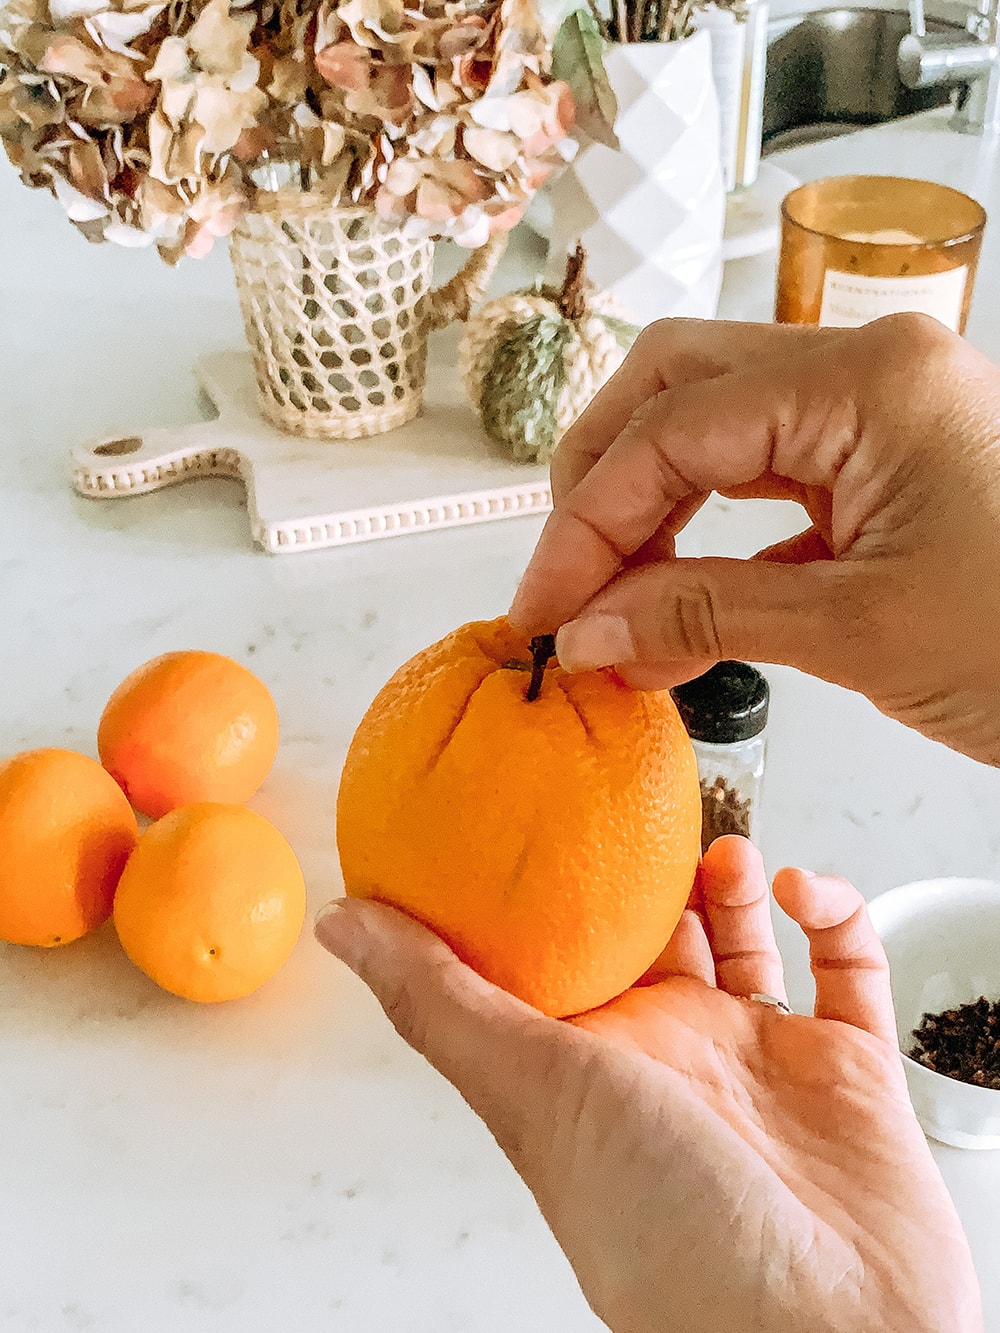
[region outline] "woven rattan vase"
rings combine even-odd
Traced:
[[[419,413],[423,400],[428,333],[467,315],[486,290],[504,248],[500,238],[473,252],[462,271],[443,287],[432,291],[433,241],[408,236],[364,207],[338,208],[304,194],[285,191],[266,195],[262,204],[244,218],[232,236],[231,254],[247,337],[253,357],[262,416],[281,431],[313,438],[355,439],[379,434],[404,424]]]

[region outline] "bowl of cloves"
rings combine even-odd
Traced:
[[[945,878],[916,882],[891,889],[869,903],[869,914],[885,948],[889,963],[899,1039],[911,1100],[926,1135],[941,1142],[964,1148],[1000,1148],[1000,883],[983,879]]]

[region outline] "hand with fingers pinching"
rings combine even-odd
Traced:
[[[897,315],[851,330],[669,320],[642,332],[624,364],[562,440],[551,466],[554,507],[511,609],[510,620],[528,634],[556,633],[559,661],[569,671],[611,665],[638,688],[674,686],[728,657],[794,666],[867,695],[883,712],[975,758],[1000,765],[1000,414],[1000,372],[968,344],[926,316]],[[800,535],[751,559],[674,559],[674,538],[713,490],[731,498],[766,497],[799,501],[809,519]]]
[[[662,957],[638,985],[604,1007],[564,1022],[547,1018],[479,977],[425,928],[384,904],[348,898],[332,905],[317,921],[316,936],[368,983],[401,1035],[453,1083],[484,1121],[527,1185],[572,1265],[591,1307],[617,1333],[981,1333],[982,1319],[977,1283],[961,1226],[910,1106],[899,1059],[885,958],[858,892],[844,881],[786,869],[774,881],[774,898],[808,936],[817,995],[813,1018],[783,1012],[784,984],[769,913],[767,883],[759,853],[742,838],[715,841],[703,860],[694,910],[687,910]]]

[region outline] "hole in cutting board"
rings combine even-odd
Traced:
[[[107,441],[93,449],[93,453],[100,456],[121,456],[138,452],[143,446],[142,437],[132,436]]]

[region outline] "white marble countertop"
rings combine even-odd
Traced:
[[[461,1099],[397,1039],[364,989],[304,935],[287,968],[255,998],[227,1006],[199,1007],[171,999],[129,967],[109,931],[52,953],[0,946],[0,1329],[116,1333],[319,1333],[584,1333],[598,1327],[528,1194]],[[215,649],[249,662],[274,690],[284,725],[278,765],[253,804],[287,833],[305,866],[313,909],[340,890],[332,824],[337,777],[348,738],[370,698],[397,664],[459,623],[505,610],[541,524],[535,518],[277,559],[251,548],[236,483],[215,480],[109,505],[79,499],[66,484],[67,449],[82,437],[192,420],[198,408],[189,370],[196,354],[241,343],[237,305],[224,252],[168,272],[153,256],[85,246],[49,198],[23,190],[6,163],[0,170],[0,753],[55,743],[94,753],[96,720],[111,688],[137,662],[182,645]],[[858,697],[783,669],[771,671],[774,704],[761,842],[771,869],[788,862],[849,874],[869,896],[900,882],[945,874],[1000,876],[1000,772],[987,771],[888,722]],[[783,163],[804,177],[851,169],[929,175],[969,189],[1000,217],[1000,183],[972,140],[958,138],[935,117],[787,153]],[[935,1149],[970,1234],[987,1298],[990,1333],[1000,1333],[1000,1155]],[[749,550],[791,528],[782,506],[713,504],[700,519],[690,544],[730,554]],[[722,314],[769,318],[774,255],[729,265]],[[990,229],[969,336],[1000,358],[999,237]],[[795,1001],[809,1001],[803,952],[784,930]]]

